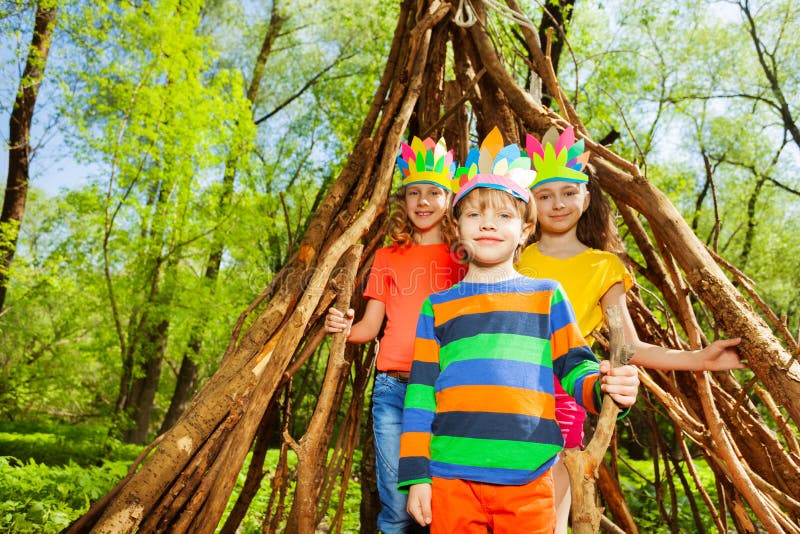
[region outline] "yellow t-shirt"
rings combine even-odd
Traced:
[[[621,261],[615,254],[591,248],[570,258],[561,259],[543,255],[538,249],[538,244],[532,244],[525,249],[515,267],[519,273],[529,277],[555,279],[561,283],[573,308],[581,332],[589,345],[594,341],[590,334],[603,323],[603,311],[600,301],[604,294],[616,283],[623,283],[626,292],[633,286],[633,280]]]

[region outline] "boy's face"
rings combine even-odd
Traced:
[[[579,219],[588,206],[589,202],[589,194],[585,184],[562,181],[553,181],[538,186],[531,192],[537,208],[537,216],[541,231],[559,234],[566,232],[577,226]]]
[[[423,232],[435,228],[443,218],[447,210],[447,194],[442,188],[431,184],[412,184],[405,187],[405,201],[408,218],[417,230]]]
[[[518,246],[526,241],[532,225],[524,223],[512,198],[504,193],[500,198],[506,200],[495,200],[496,197],[481,198],[477,189],[465,196],[458,220],[458,225],[460,241],[470,254],[470,262],[481,267],[498,267],[506,264],[513,265],[514,254]]]

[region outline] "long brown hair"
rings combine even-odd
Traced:
[[[595,180],[590,179],[587,186],[590,196],[589,205],[579,220],[577,227],[577,238],[583,243],[592,248],[618,253],[624,251],[624,246],[620,238],[617,227],[612,204],[606,195],[597,184]]]
[[[405,247],[409,246],[413,244],[414,227],[408,217],[407,208],[405,198],[406,188],[403,187],[394,193],[392,200],[392,207],[388,234],[394,246]],[[458,243],[455,224],[450,209],[445,209],[445,215],[439,224],[443,241],[451,249]],[[450,206],[453,196],[452,192],[446,192],[446,205]]]

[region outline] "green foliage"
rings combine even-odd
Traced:
[[[26,423],[16,423],[2,422],[0,426],[0,451],[6,456],[11,456],[24,463],[30,461],[51,466],[62,466],[70,464],[87,467],[97,465],[100,461],[123,462],[130,462],[139,454],[141,447],[122,443],[109,436],[109,430],[104,427],[80,425],[61,425]]]
[[[647,460],[628,460],[619,464],[621,486],[640,531],[656,534],[672,532],[675,526],[679,532],[695,532],[696,527],[687,498],[677,474],[673,473],[672,480],[677,489],[678,500],[677,504],[678,514],[676,525],[668,524],[660,515],[656,493],[653,461]],[[702,459],[692,459],[699,476],[701,483],[713,502],[717,501],[715,481],[713,473]],[[716,527],[707,509],[701,502],[698,507],[703,525],[708,532],[714,531]],[[661,490],[667,495],[669,494],[662,466],[661,473]],[[691,478],[684,464],[680,464],[690,485],[692,484]],[[695,488],[691,486],[693,490],[693,496],[699,501],[700,497]],[[669,503],[664,505],[669,510]]]
[[[0,531],[12,533],[41,533],[59,532],[88,509],[91,503],[107,493],[127,474],[128,468],[142,448],[123,444],[108,437],[108,428],[79,425],[48,425],[24,423],[0,423]]]
[[[106,305],[101,280],[96,276],[90,251],[97,238],[97,227],[84,195],[72,194],[55,202],[33,191],[28,203],[29,211],[23,227],[10,290],[13,299],[0,320],[0,411],[5,418],[18,419],[23,416],[31,420],[51,416],[71,419],[89,413],[103,413],[104,398],[115,385],[114,362],[107,351],[109,340],[104,335],[112,325],[104,312]]]
[[[180,360],[188,352],[199,366],[201,382],[214,371],[239,313],[265,286],[298,245],[320,191],[335,178],[365,115],[387,54],[398,6],[379,1],[314,3],[304,0],[281,3],[282,29],[266,62],[261,89],[253,103],[244,98],[269,18],[270,2],[241,3],[224,0],[205,3],[164,0],[143,5],[70,0],[59,11],[57,34],[43,88],[43,101],[56,104],[68,155],[92,169],[82,186],[51,198],[32,188],[5,310],[0,320],[0,414],[11,419],[108,417],[114,412],[124,363],[134,358],[133,379],[142,376],[141,363],[155,352],[143,330],[168,320],[162,377],[152,413],[155,426],[168,406]],[[0,22],[4,42],[24,50],[33,12],[22,8]],[[224,252],[218,278],[205,277],[210,250],[220,245]],[[0,106],[8,105],[15,89],[3,83]],[[187,348],[199,329],[201,339],[197,356]],[[3,57],[3,72],[14,72],[14,58]],[[221,184],[226,171],[234,178],[232,192]],[[280,108],[279,113],[257,126],[252,122]]]
[[[31,460],[23,464],[11,457],[1,456],[0,461],[0,531],[11,533],[42,533],[59,532],[88,508],[90,502],[98,499],[108,492],[126,474],[128,462],[104,462],[101,466],[83,467],[71,462],[64,466],[51,467]]]

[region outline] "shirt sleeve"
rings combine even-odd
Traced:
[[[390,274],[388,270],[386,249],[380,249],[376,252],[374,261],[367,278],[366,287],[363,294],[364,298],[373,299],[386,303],[389,293],[389,284]]]
[[[622,283],[624,287],[625,292],[629,291],[633,285],[633,280],[629,272],[625,267],[621,260],[615,254],[608,252],[608,260],[602,287],[599,288],[598,294],[602,296],[616,283]]]
[[[398,489],[406,493],[410,485],[422,483],[431,483],[430,466],[430,452],[431,430],[436,410],[436,402],[434,386],[440,372],[439,359],[439,343],[435,335],[433,310],[429,299],[426,299],[420,312],[415,341],[413,361],[405,398],[400,441],[400,456],[398,472]]]
[[[599,363],[581,335],[572,308],[560,283],[553,292],[550,305],[550,335],[554,373],[567,393],[576,399],[577,403],[591,413],[598,414],[601,406],[601,394],[599,386]]]

